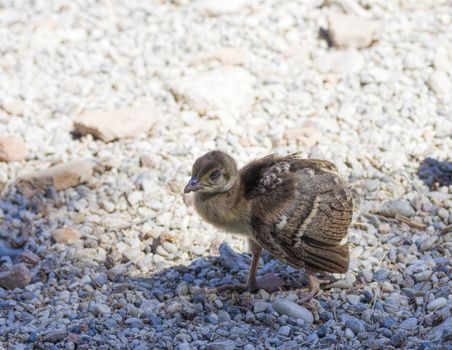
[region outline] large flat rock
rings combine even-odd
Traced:
[[[377,38],[377,34],[381,27],[379,22],[351,15],[346,15],[337,13],[329,16],[328,20],[329,26],[329,36],[332,43],[335,47],[342,48],[365,48],[370,46]]]
[[[152,128],[156,121],[157,115],[155,108],[151,106],[143,107],[131,107],[108,111],[96,110],[87,111],[75,120],[74,124],[74,128],[76,132],[82,135],[91,134],[95,137],[105,142],[109,142],[118,139],[137,136],[141,133],[146,132]]]
[[[33,188],[45,188],[52,185],[59,191],[71,187],[73,187],[88,181],[92,177],[94,164],[88,161],[82,160],[78,160],[56,165],[44,170],[29,174],[24,176],[19,179],[19,184],[27,185]]]
[[[254,102],[255,96],[254,86],[255,77],[245,69],[240,67],[225,66],[208,71],[202,72],[192,76],[186,77],[180,80],[171,82],[169,88],[178,101],[185,104],[190,108],[202,115],[210,113],[221,112],[236,116],[242,115],[250,110]]]

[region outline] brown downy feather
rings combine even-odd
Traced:
[[[342,180],[336,175],[336,167],[328,161],[318,160],[300,159],[298,155],[280,156],[274,154],[254,161],[239,170],[236,176],[234,186],[224,193],[219,186],[218,193],[196,193],[195,206],[202,217],[216,226],[231,232],[238,232],[246,234],[255,242],[283,261],[295,267],[305,267],[317,272],[321,271],[343,273],[347,271],[349,262],[349,253],[347,244],[340,243],[345,238],[352,219],[353,208],[356,202],[356,193]],[[208,169],[218,167],[226,173],[235,171],[235,163],[231,166],[230,157],[222,156],[215,153],[215,157],[210,156],[201,157],[195,164],[197,169]],[[214,157],[217,163],[211,161]]]

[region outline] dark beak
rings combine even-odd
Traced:
[[[194,192],[198,190],[202,187],[197,177],[195,176],[193,176],[188,183],[184,189],[184,193]]]

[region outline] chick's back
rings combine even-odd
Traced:
[[[250,203],[249,224],[252,234],[252,239],[283,261],[294,267],[305,267],[317,272],[345,273],[348,269],[349,255],[347,244],[340,244],[346,235],[351,222],[356,195],[343,180],[338,177],[335,166],[330,162],[319,160],[300,159],[293,155],[284,157],[272,155],[252,162],[240,171],[245,196]]]

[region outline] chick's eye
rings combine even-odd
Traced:
[[[219,178],[221,174],[222,173],[218,170],[216,170],[212,172],[209,177],[210,177],[211,180],[215,180]]]

